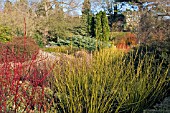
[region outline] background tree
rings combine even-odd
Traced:
[[[82,8],[82,14],[86,14],[85,15],[89,14],[90,10],[91,12],[91,7],[90,0],[84,0],[84,2]]]
[[[8,0],[5,2],[4,8],[4,12],[7,13],[9,13],[13,10],[13,6],[11,2]]]
[[[82,27],[81,25],[82,30],[86,33],[83,35],[90,36],[91,28],[91,22],[92,18],[91,11],[91,7],[90,0],[84,0],[84,2],[82,8]]]
[[[28,36],[32,36],[35,28],[34,20],[34,16],[31,11],[31,8],[27,5],[29,5],[27,1],[19,1],[11,3],[8,1],[6,1],[5,4],[4,9],[1,13],[0,18],[1,18],[0,25],[7,26],[11,28],[12,28],[12,33],[13,31],[14,36],[19,36],[23,35],[24,27],[24,18],[26,18],[27,27],[26,31],[27,29],[27,34]],[[12,6],[12,10],[11,8]],[[8,14],[7,12],[8,10]]]
[[[97,14],[96,15],[95,30],[95,37],[100,40],[104,41],[108,41],[109,40],[110,28],[108,23],[108,19],[106,15],[106,12],[103,12],[101,11]]]
[[[95,20],[95,16],[93,15],[91,18],[91,23],[90,30],[91,28],[90,33],[93,38],[94,36],[95,38],[95,24],[96,24]]]
[[[95,37],[100,40],[102,39],[102,22],[101,21],[102,11],[100,11],[97,15],[96,13],[96,17],[95,30]]]
[[[79,18],[77,18],[71,15],[70,12],[75,10],[73,9],[80,6],[75,6],[75,4],[76,4],[74,0],[68,1],[50,1],[48,1],[45,0],[38,3],[36,12],[37,16],[37,29],[39,32],[39,33],[43,35],[44,39],[46,39],[49,41],[56,41],[59,39],[57,38],[69,37],[73,35],[72,33],[74,28],[75,27],[80,25],[79,20]],[[47,12],[49,13],[46,13]]]
[[[102,17],[101,15],[102,22],[101,20],[102,24],[102,38],[104,41],[108,41],[109,40],[110,30],[110,29],[107,16],[106,17],[106,12],[102,12]]]

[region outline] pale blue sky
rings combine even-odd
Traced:
[[[138,7],[137,6],[133,6],[124,2],[118,5],[118,10],[119,8],[121,12],[124,11],[126,11],[128,9],[133,11],[137,11],[138,9]],[[98,5],[100,4],[96,2],[92,2],[91,5],[91,9],[93,13],[96,13],[104,9],[101,8],[101,5]],[[77,3],[76,4],[80,5],[74,9],[71,13],[73,14],[78,13],[76,14],[81,15],[81,7],[84,0],[75,0]],[[28,0],[31,2],[38,2],[42,0],[40,0]],[[62,1],[69,2],[70,0],[60,0]],[[16,0],[9,0],[12,2],[18,1]],[[121,8],[121,4],[125,4],[122,6]],[[3,1],[7,1],[5,0],[0,0]],[[66,8],[63,10],[66,11]],[[67,7],[68,9],[68,6],[64,6]],[[57,0],[59,1],[61,1],[59,0]]]

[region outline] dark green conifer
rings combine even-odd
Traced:
[[[102,36],[102,22],[101,21],[102,11],[100,11],[97,15],[96,13],[96,17],[95,28],[95,37],[100,40],[101,40]]]
[[[82,9],[82,21],[81,19],[82,23],[81,29],[82,27],[82,30],[86,33],[83,35],[90,36],[91,34],[91,22],[92,18],[91,11],[91,5],[89,0],[84,0],[83,6]]]
[[[104,41],[108,41],[109,39],[110,27],[109,26],[108,19],[106,15],[106,12],[102,12],[102,17],[101,15],[102,23],[102,40]]]
[[[97,14],[96,15],[95,30],[95,37],[100,40],[104,41],[108,41],[109,39],[109,34],[110,30],[108,22],[108,19],[106,15],[106,12],[103,12],[101,11]]]

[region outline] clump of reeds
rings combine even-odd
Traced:
[[[137,57],[138,53],[133,53],[133,55],[127,57],[122,53],[112,49],[105,49],[98,52],[95,52],[93,56],[91,67],[87,69],[86,62],[82,62],[81,66],[77,68],[77,61],[73,62],[65,61],[61,66],[57,66],[55,70],[63,70],[59,72],[54,71],[53,86],[51,89],[53,90],[53,97],[54,101],[51,103],[51,107],[49,111],[57,112],[82,113],[102,113],[113,112],[118,113],[122,112],[127,113],[127,112],[138,113],[147,108],[151,106],[165,95],[167,85],[169,81],[168,76],[169,66],[162,68],[163,61],[158,63],[156,67],[154,63],[155,57],[154,53],[153,55],[144,54],[144,56],[141,60],[139,56]],[[136,58],[138,58],[138,62],[136,65]]]

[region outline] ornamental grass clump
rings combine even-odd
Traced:
[[[74,62],[65,61],[60,66],[58,65],[54,70],[54,78],[50,81],[53,85],[51,88],[53,92],[51,99],[52,100],[51,107],[48,112],[55,112],[78,113],[105,113],[109,112],[118,113],[129,113],[127,112],[138,113],[143,112],[144,109],[148,108],[165,96],[167,88],[169,81],[168,74],[169,68],[169,64],[166,68],[162,68],[163,61],[157,64],[157,66],[154,65],[155,56],[153,53],[152,55],[144,54],[144,58],[137,57],[138,54],[134,54],[129,57],[125,56],[123,52],[119,52],[112,49],[105,49],[94,53],[91,64],[91,68],[87,68],[85,60],[80,67],[77,64],[77,60]],[[134,63],[135,58],[139,58],[137,68],[136,68]],[[56,70],[62,70],[60,71],[55,71]]]

